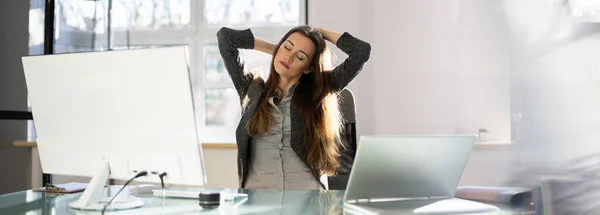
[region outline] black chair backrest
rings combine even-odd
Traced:
[[[355,99],[352,91],[346,88],[340,94],[340,105],[345,125],[345,129],[344,136],[347,143],[353,151],[353,158],[356,151],[357,140],[356,133],[356,112]]]
[[[344,146],[338,159],[340,163],[340,167],[337,168],[334,175],[328,178],[329,190],[345,190],[346,188],[356,152],[357,145],[356,128],[356,115],[355,100],[352,91],[347,88],[340,92],[339,98],[340,100],[340,106],[344,123],[344,131],[342,135],[342,139]]]

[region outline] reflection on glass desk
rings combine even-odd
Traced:
[[[140,198],[146,203],[143,207],[131,210],[106,212],[105,214],[223,214],[335,214],[356,214],[354,210],[345,209],[342,201],[344,193],[343,191],[295,191],[232,189],[224,189],[223,192],[246,193],[248,198],[237,198],[233,201],[221,201],[220,208],[208,209],[201,208],[197,199],[183,199],[146,196],[132,196],[126,188],[117,199],[124,198]],[[24,214],[28,215],[47,214],[72,214],[77,215],[100,214],[100,212],[92,211],[82,211],[69,208],[68,204],[78,199],[82,193],[70,194],[55,194],[35,192],[32,190],[0,195],[0,214]],[[378,214],[411,214],[412,209],[407,209],[405,204],[385,203],[381,210],[365,211],[357,213]],[[494,214],[519,214],[517,209],[506,206],[498,205],[502,211]],[[105,190],[104,196],[114,195],[121,186],[113,186]]]

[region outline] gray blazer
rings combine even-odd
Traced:
[[[259,101],[265,90],[264,85],[258,84],[251,73],[245,73],[243,60],[239,56],[239,49],[254,49],[254,35],[250,29],[243,30],[239,30],[223,27],[217,32],[219,50],[229,75],[239,96],[242,108],[241,119],[236,130],[236,139],[238,151],[237,157],[238,173],[240,188],[244,188],[248,172],[250,155],[249,150],[250,138],[245,125],[255,112]],[[334,69],[333,85],[335,90],[340,91],[344,89],[360,72],[370,56],[371,48],[370,44],[360,40],[345,32],[338,40],[336,46],[346,53],[348,57],[345,61]],[[316,180],[319,181],[319,177],[312,166],[306,162],[305,147],[303,143],[303,131],[304,123],[292,99],[291,108],[291,125],[292,129],[291,138],[291,146],[300,159],[311,169]]]

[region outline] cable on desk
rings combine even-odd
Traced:
[[[131,182],[135,179],[146,175],[148,174],[147,171],[142,171],[137,174],[132,178],[125,183],[122,187],[111,199],[103,208],[101,214],[104,215],[104,213],[107,208],[114,200],[125,187]]]
[[[166,172],[162,172],[164,173],[159,174],[159,177],[161,181],[161,188],[164,190],[165,189],[164,182],[163,178],[168,174]]]

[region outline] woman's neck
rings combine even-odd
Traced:
[[[301,77],[294,78],[290,78],[280,77],[278,88],[282,91],[282,98],[286,96],[287,96],[289,90],[291,86],[295,84],[299,79]]]

